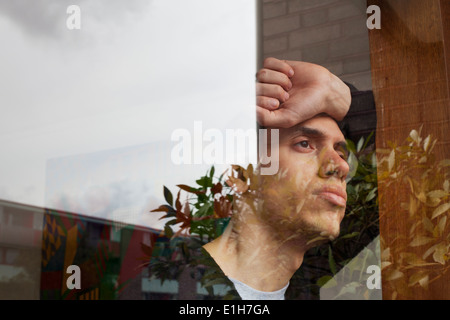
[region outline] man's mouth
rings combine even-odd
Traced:
[[[323,186],[323,187],[314,192],[314,194],[320,197],[337,206],[344,207],[346,207],[347,195],[346,190],[343,188],[338,186],[326,185],[328,186]]]

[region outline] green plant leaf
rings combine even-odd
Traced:
[[[346,284],[340,291],[339,294],[334,297],[334,299],[340,298],[341,296],[345,296],[346,294],[355,295],[356,293],[356,289],[360,287],[362,285],[358,282],[354,282],[356,281]]]
[[[342,239],[349,239],[359,235],[361,233],[359,232],[354,232],[347,234],[339,238]]]
[[[196,179],[196,183],[201,186],[203,190],[205,190],[209,187],[212,187],[212,178],[208,176],[204,176],[197,180]]]
[[[365,200],[365,202],[367,202],[373,199],[377,194],[377,188],[373,188],[366,197]]]
[[[164,197],[167,202],[170,206],[173,206],[173,196],[169,189],[165,186],[164,187]]]
[[[321,287],[327,288],[331,288],[337,285],[337,283],[335,279],[331,276],[329,275],[325,275],[327,276],[323,276],[317,280],[317,285],[319,285]]]
[[[178,220],[176,219],[172,219],[168,221],[164,224],[167,226],[173,225],[178,223]]]
[[[166,237],[171,238],[173,236],[173,232],[172,228],[168,225],[166,224],[164,228],[164,233]]]
[[[361,150],[365,150],[370,140],[374,134],[374,131],[372,131],[367,137],[365,140],[365,142],[361,149]],[[375,153],[374,154],[375,156]]]
[[[356,148],[354,142],[352,140],[348,139],[346,139],[347,147],[348,151],[351,152],[355,153],[356,152]]]
[[[334,259],[332,251],[331,246],[329,246],[328,257],[328,258],[330,269],[334,276],[337,272],[336,263]]]
[[[361,137],[357,144],[356,149],[357,152],[360,152],[362,149],[364,142],[364,137]]]
[[[195,216],[198,217],[203,217],[208,216],[213,214],[213,203],[209,202],[208,202],[201,206],[200,209],[196,212]]]

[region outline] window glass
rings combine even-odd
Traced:
[[[449,115],[448,76],[449,3],[437,0],[297,0],[231,1],[183,0],[73,1],[42,0],[38,1],[0,1],[0,33],[3,45],[0,54],[0,147],[2,151],[0,171],[0,299],[85,300],[203,300],[218,299],[359,300],[448,298],[449,231],[448,124]],[[285,63],[297,71],[288,76],[294,87],[271,87],[276,68]],[[263,116],[260,97],[275,95],[280,108]],[[348,95],[350,107],[344,118],[336,111]],[[289,116],[282,122],[270,122],[280,110]],[[181,306],[177,313],[189,312]]]
[[[168,248],[156,241],[164,225],[161,213],[149,212],[164,202],[163,187],[174,188],[176,184],[191,184],[214,163],[205,157],[194,158],[212,140],[207,140],[208,132],[225,133],[226,129],[252,130],[256,125],[254,111],[254,78],[256,67],[255,2],[165,1],[132,0],[113,4],[108,1],[43,1],[0,2],[0,33],[4,44],[0,53],[0,81],[1,93],[0,142],[2,161],[0,168],[0,244],[2,254],[0,270],[0,298],[59,299],[143,299],[169,297],[175,290],[169,284],[168,291],[151,281],[145,266],[153,248],[165,255]],[[193,155],[178,161],[183,154],[172,151],[182,139],[176,132],[186,133],[193,138],[182,152]],[[82,274],[81,289],[66,287],[66,279],[78,271],[69,266],[78,266]],[[217,173],[225,170],[227,161],[236,161],[239,149],[228,152],[232,160],[216,158]],[[21,295],[28,286],[26,297]]]

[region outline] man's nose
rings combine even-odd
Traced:
[[[343,159],[336,150],[328,150],[324,152],[321,162],[321,166],[319,170],[319,175],[324,178],[336,177],[342,180],[345,180],[349,172],[349,166],[346,160]]]

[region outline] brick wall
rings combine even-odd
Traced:
[[[372,86],[370,70],[370,55],[368,33],[366,25],[367,16],[366,12],[367,6],[366,0],[260,0],[262,37],[261,51],[262,59],[271,56],[282,59],[293,60],[299,60],[316,63],[324,66],[343,80],[353,85],[359,90],[371,90]]]
[[[260,63],[267,57],[271,56],[281,59],[298,60],[320,64],[356,88],[352,100],[352,105],[343,125],[346,136],[354,141],[358,141],[361,136],[367,136],[376,129],[376,113],[372,91],[369,38],[366,24],[367,18],[367,0],[259,0],[260,44]]]

